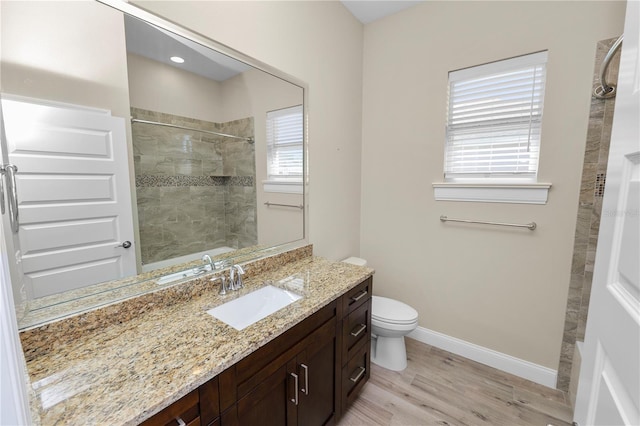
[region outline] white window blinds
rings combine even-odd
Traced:
[[[266,128],[267,132],[267,167],[268,181],[281,181],[298,182],[302,181],[303,165],[303,109],[301,104],[293,107],[267,112]]]
[[[535,180],[538,167],[547,52],[533,54],[456,71],[449,73],[449,97],[445,159],[445,179],[450,180],[473,178],[525,178]]]

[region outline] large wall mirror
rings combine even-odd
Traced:
[[[19,323],[22,328],[158,288],[156,277],[200,265],[204,254],[227,262],[257,258],[284,244],[304,240],[305,85],[286,74],[125,3],[55,2],[1,2],[2,35],[1,80],[2,111],[3,217]]]

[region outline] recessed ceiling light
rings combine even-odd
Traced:
[[[170,58],[171,60],[172,61],[176,63],[184,63],[185,61],[184,59],[178,56],[174,56]]]

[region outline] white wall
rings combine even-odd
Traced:
[[[136,2],[142,6],[294,76],[309,84],[309,104],[310,200],[309,204],[310,238],[316,254],[334,259],[339,259],[359,252],[360,232],[360,176],[362,89],[362,25],[337,1],[268,2],[256,1],[239,2],[227,1],[192,2],[186,1]]]
[[[420,312],[420,326],[553,369],[557,369],[564,323],[582,164],[586,137],[594,54],[597,41],[619,35],[623,29],[624,3],[618,2],[428,2],[365,26],[364,55],[361,253],[376,270],[375,292],[408,302]],[[442,182],[448,71],[547,49],[549,53],[547,83],[544,111],[539,181],[553,183],[547,205],[496,204],[434,201],[432,182]],[[439,218],[442,214],[452,217],[522,223],[537,221],[538,229],[534,231],[440,223]]]

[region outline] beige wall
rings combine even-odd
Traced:
[[[140,5],[305,81],[309,86],[310,210],[310,240],[314,245],[314,253],[334,259],[339,259],[359,252],[360,232],[360,177],[362,89],[362,26],[339,2],[309,1],[294,2],[260,1],[251,2],[217,1],[204,2],[164,1],[160,2],[136,2]]]
[[[303,238],[304,225],[302,210],[284,207],[266,207],[264,202],[298,205],[303,203],[303,196],[299,194],[271,193],[263,191],[263,182],[267,177],[266,126],[266,112],[301,104],[303,103],[303,92],[301,88],[264,72],[253,69],[226,80],[221,84],[224,116],[226,122],[248,116],[254,116],[255,140],[257,213],[258,221],[258,244],[270,246],[298,240]]]
[[[134,54],[128,53],[127,61],[131,106],[148,110],[156,111],[213,122],[223,122],[222,105],[221,84],[216,81]]]
[[[419,311],[421,326],[556,370],[558,363],[564,321],[581,171],[586,137],[594,54],[597,41],[619,35],[623,28],[624,2],[428,2],[366,26],[364,56],[361,253],[377,271],[375,292],[408,302]],[[442,182],[448,71],[547,49],[549,53],[539,176],[539,181],[553,183],[547,205],[500,204],[434,201],[432,182]],[[452,217],[522,223],[537,221],[537,231],[442,224],[438,217],[442,214]]]
[[[129,117],[129,100],[125,51],[124,24],[121,13],[96,2],[52,2],[2,1],[1,38],[1,91],[8,93],[111,110],[115,116]]]

